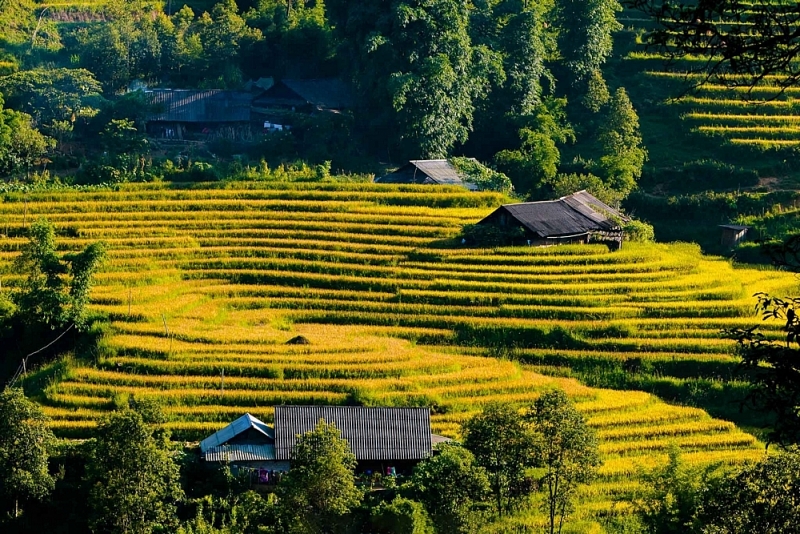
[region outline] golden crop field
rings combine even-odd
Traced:
[[[639,67],[636,77],[641,84],[643,98],[652,99],[653,90],[669,92],[657,104],[663,114],[679,114],[685,127],[686,133],[712,138],[708,142],[716,141],[721,145],[750,148],[756,151],[794,149],[800,142],[800,104],[797,99],[798,87],[782,88],[778,74],[766,76],[753,88],[741,76],[742,86],[733,86],[705,79],[704,71],[712,58],[705,55],[692,55],[669,61],[657,49],[646,47],[640,34],[656,28],[656,22],[637,10],[626,8],[618,17],[628,35],[636,42],[623,58],[625,62]],[[654,101],[636,101],[639,106],[649,106],[647,113],[652,113]]]
[[[92,309],[107,314],[112,325],[93,361],[76,359],[40,399],[58,436],[86,438],[99,417],[132,396],[157,398],[165,404],[176,439],[199,440],[245,412],[270,420],[274,404],[352,404],[432,407],[434,431],[457,438],[460,424],[485,404],[496,401],[525,407],[547,388],[565,388],[598,431],[604,462],[599,483],[584,491],[584,512],[609,511],[615,498],[632,490],[637,469],[662,463],[671,444],[682,446],[690,463],[737,462],[764,454],[755,437],[696,408],[669,405],[644,392],[592,389],[570,379],[545,376],[515,361],[490,357],[500,342],[543,362],[585,358],[634,358],[694,362],[733,362],[731,341],[718,339],[719,328],[751,325],[754,291],[792,292],[798,281],[787,273],[734,267],[728,260],[702,256],[694,244],[626,245],[616,253],[600,245],[530,248],[473,249],[461,247],[455,238],[463,224],[478,221],[502,201],[499,196],[453,188],[401,187],[361,184],[250,184],[182,189],[165,184],[125,185],[114,191],[72,191],[5,195],[0,209],[0,273],[4,287],[15,282],[9,265],[24,243],[24,227],[44,215],[58,228],[60,250],[73,250],[97,239],[107,242],[110,252],[92,293]],[[310,345],[289,345],[285,342],[298,334],[308,338]]]

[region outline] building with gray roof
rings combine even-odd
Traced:
[[[431,433],[429,408],[408,408],[345,406],[275,406],[274,426],[268,425],[249,414],[244,415],[200,442],[200,450],[205,462],[229,462],[238,466],[258,469],[289,470],[293,451],[299,437],[313,430],[322,421],[335,425],[349,445],[358,462],[359,470],[384,470],[388,465],[401,470],[407,470],[420,461],[433,455],[433,444],[449,440]]]
[[[533,245],[548,245],[566,243],[587,243],[591,241],[611,242],[620,247],[623,237],[622,224],[630,219],[584,190],[555,200],[510,204],[502,205],[477,224],[484,225],[494,225],[511,228],[519,227],[523,229],[526,241]]]
[[[412,160],[395,171],[384,176],[375,179],[375,183],[400,184],[455,185],[465,187],[471,190],[478,190],[475,184],[464,181],[462,176],[452,164],[447,159],[437,159],[433,160]]]

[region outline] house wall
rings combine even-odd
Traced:
[[[723,228],[721,238],[721,246],[731,248],[746,240],[747,230],[735,230],[731,229]]]

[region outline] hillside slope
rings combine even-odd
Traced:
[[[718,339],[718,328],[752,324],[750,295],[756,290],[790,291],[797,282],[790,274],[734,268],[728,261],[700,255],[695,245],[628,245],[613,254],[602,245],[484,250],[461,248],[453,238],[465,222],[475,222],[502,200],[498,195],[445,188],[379,186],[371,184],[249,184],[182,189],[163,184],[127,185],[116,191],[7,194],[0,206],[0,225],[8,236],[19,236],[35,217],[48,216],[60,232],[59,246],[66,251],[102,238],[109,246],[110,260],[99,275],[91,306],[111,317],[111,330],[93,361],[75,360],[39,399],[61,437],[87,437],[99,417],[134,395],[160,398],[166,405],[177,438],[196,440],[247,411],[269,420],[273,404],[341,403],[432,406],[434,431],[457,437],[459,424],[488,401],[528,404],[546,387],[565,388],[601,435],[604,462],[601,482],[585,490],[583,510],[609,510],[615,496],[629,491],[637,466],[662,462],[671,443],[681,445],[691,462],[737,461],[762,455],[763,447],[750,435],[695,408],[671,406],[644,392],[591,389],[573,380],[547,377],[513,361],[488,356],[523,356],[545,362],[575,359],[639,359],[685,366],[733,365],[731,342]],[[25,238],[5,237],[0,240],[3,279],[13,281],[9,266]],[[311,345],[286,345],[297,334],[307,337]]]

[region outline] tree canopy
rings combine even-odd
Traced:
[[[92,510],[91,524],[93,531],[120,534],[146,534],[156,531],[174,531],[177,527],[176,505],[183,495],[179,482],[179,468],[167,433],[158,431],[147,423],[137,411],[128,409],[110,415],[99,423],[95,439],[89,444],[86,471],[86,480],[90,486],[89,504]]]
[[[333,425],[320,420],[314,430],[300,436],[292,452],[292,468],[280,484],[278,494],[282,515],[293,532],[310,533],[328,532],[346,515],[361,502],[363,496],[361,490],[356,487],[354,472],[356,464],[355,455],[350,451],[348,442],[340,437],[340,431]]]
[[[796,85],[800,78],[800,4],[793,2],[777,2],[770,0],[702,0],[698,2],[677,3],[658,0],[624,0],[627,6],[638,9],[655,18],[659,24],[649,35],[649,43],[668,58],[675,60],[691,55],[702,59],[688,68],[688,73],[698,75],[692,84],[699,85],[712,78],[733,85],[752,86],[772,76],[771,83],[784,87]]]
[[[0,494],[6,502],[12,501],[11,511],[15,519],[21,514],[20,504],[32,500],[41,500],[53,490],[56,479],[48,472],[48,461],[50,450],[55,441],[55,437],[47,425],[47,419],[39,406],[26,398],[22,390],[17,388],[5,388],[0,394]]]

